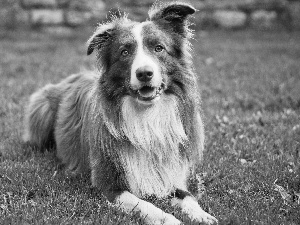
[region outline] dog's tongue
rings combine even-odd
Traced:
[[[148,98],[152,97],[156,95],[156,88],[147,86],[142,87],[140,90],[139,88],[139,92],[140,96],[145,97],[143,98]]]

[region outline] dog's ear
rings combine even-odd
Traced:
[[[127,20],[127,13],[123,12],[118,9],[111,9],[108,13],[106,17],[106,20],[104,20],[104,23],[99,25],[94,33],[87,43],[88,44],[87,55],[90,55],[94,50],[96,48],[100,49],[107,45],[110,40],[112,39],[113,35],[113,33],[118,23],[119,23],[123,20]]]
[[[101,49],[112,37],[112,33],[114,28],[114,25],[110,23],[106,24],[103,24],[98,27],[87,43],[88,46],[87,51],[87,55],[91,55],[95,48]]]
[[[189,15],[194,14],[197,10],[192,6],[186,3],[178,3],[174,2],[176,3],[172,3],[164,5],[155,4],[150,10],[149,13],[150,20],[158,24],[160,24],[164,26],[168,26],[173,29],[172,30],[180,32],[182,32],[184,28],[188,26],[186,22]]]

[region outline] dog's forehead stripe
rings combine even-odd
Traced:
[[[151,80],[151,85],[157,87],[161,85],[162,78],[159,66],[157,61],[153,55],[151,55],[150,51],[145,44],[144,38],[145,40],[146,36],[145,34],[144,36],[146,26],[150,24],[151,22],[152,21],[148,21],[137,24],[133,27],[131,31],[137,46],[136,45],[136,49],[131,67],[131,74],[130,83],[131,87],[135,90],[141,85],[140,81],[137,79],[136,74],[137,69],[146,66],[150,66],[153,70],[153,76]]]
[[[138,47],[141,47],[143,44],[143,32],[142,32],[144,27],[151,22],[149,21],[145,21],[147,22],[143,22],[138,24],[134,26],[132,30],[132,34],[133,34],[136,41],[138,45]]]

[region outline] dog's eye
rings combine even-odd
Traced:
[[[164,51],[162,50],[164,49],[163,46],[159,45],[158,45],[155,47],[155,51],[158,52]]]
[[[127,50],[122,50],[121,53],[122,56],[127,56],[129,53],[129,51]]]

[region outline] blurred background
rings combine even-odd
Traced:
[[[5,29],[18,29],[22,28],[37,29],[41,29],[48,32],[67,34],[71,34],[73,28],[84,26],[95,26],[101,19],[105,18],[107,10],[119,8],[129,13],[131,18],[141,20],[146,18],[148,9],[155,0],[126,0],[122,1],[114,0],[0,0],[0,27],[2,31]],[[300,28],[300,0],[188,0],[201,12],[196,15],[196,24],[203,29],[219,28],[226,29],[245,29],[249,28],[264,29],[285,29],[289,31]]]

